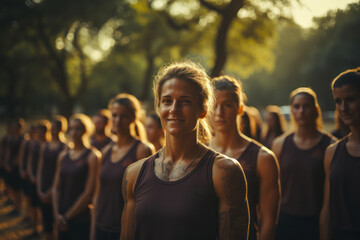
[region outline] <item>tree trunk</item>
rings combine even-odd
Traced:
[[[144,101],[148,100],[149,94],[149,89],[152,81],[152,77],[154,70],[154,57],[151,53],[147,53],[146,59],[147,61],[147,66],[144,77],[144,80],[142,92],[140,96],[140,98],[143,102]]]

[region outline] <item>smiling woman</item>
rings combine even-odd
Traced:
[[[201,66],[188,61],[172,64],[161,69],[154,82],[155,107],[159,113],[166,137],[166,144],[157,154],[131,165],[127,168],[123,182],[123,192],[125,204],[122,221],[121,239],[192,239],[196,240],[227,239],[247,239],[248,229],[248,207],[246,195],[247,184],[242,169],[237,161],[215,152],[204,145],[211,137],[207,120],[212,108],[214,100],[212,86],[209,78]]]

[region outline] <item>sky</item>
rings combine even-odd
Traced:
[[[300,25],[305,28],[308,28],[312,26],[312,17],[324,16],[330,10],[341,9],[345,9],[348,4],[351,3],[357,2],[360,0],[301,0],[302,4],[303,2],[303,7],[299,6],[294,6],[293,12],[294,20]]]

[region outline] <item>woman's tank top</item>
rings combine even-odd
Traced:
[[[215,192],[212,179],[212,171],[214,160],[217,154],[213,150],[209,150],[204,156],[192,172],[181,179],[176,181],[170,182],[163,181],[156,176],[154,170],[157,153],[145,161],[140,172],[134,189],[135,203],[135,240],[149,239],[166,240],[172,239],[173,240],[213,240],[217,239],[218,233],[218,198]]]
[[[11,167],[15,167],[16,163],[15,164],[15,160],[18,154],[19,154],[19,151],[22,141],[25,139],[21,136],[17,137],[13,137],[10,139],[9,146],[9,152],[8,163]],[[17,168],[18,166],[18,165],[16,166]]]
[[[32,176],[33,175],[35,178],[37,174],[38,163],[39,161],[40,149],[40,142],[36,141],[34,141],[32,148],[32,156],[30,164]]]
[[[341,140],[338,144],[333,157],[330,169],[330,216],[332,229],[346,231],[350,231],[357,232],[360,237],[360,157],[355,157],[350,155],[347,150],[346,145],[348,141],[348,136],[345,139]]]
[[[137,155],[136,157],[137,148],[140,142],[141,141],[136,140],[136,141],[126,154],[116,163],[111,162],[112,149],[111,147],[102,160],[102,165],[100,173],[100,189],[97,201],[96,212],[97,219],[96,220],[96,226],[101,229],[105,231],[120,232],[121,228],[121,217],[124,205],[124,202],[121,189],[123,176],[126,169],[129,165],[137,161]]]
[[[88,156],[91,152],[91,149],[86,149],[79,157],[73,160],[70,157],[68,152],[61,161],[59,181],[59,196],[58,200],[59,208],[59,213],[64,214],[74,203],[78,198],[85,190],[86,184],[88,177]],[[76,219],[80,221],[89,221],[89,209],[87,208],[83,213],[79,213],[79,215],[74,217],[73,220]]]
[[[325,173],[323,168],[325,150],[331,142],[331,138],[323,133],[321,140],[316,145],[309,149],[303,150],[298,148],[293,141],[294,133],[286,137],[284,142],[279,160],[281,181],[281,192],[282,190],[281,204],[280,209],[286,213],[301,216],[312,216],[319,215],[323,204],[323,194]]]
[[[26,171],[28,162],[27,161],[29,154],[29,149],[30,141],[26,141],[24,142],[23,155],[21,160],[20,158],[20,167],[22,171]]]
[[[256,239],[256,232],[257,218],[256,207],[259,202],[259,190],[260,192],[259,183],[259,179],[257,175],[257,164],[258,154],[261,148],[262,147],[253,141],[249,143],[249,144],[238,160],[242,167],[245,173],[248,185],[248,199],[250,214],[250,220],[249,239]]]
[[[96,148],[100,151],[107,145],[112,142],[112,139],[108,137],[107,137],[102,141],[98,141],[94,136],[91,140],[91,145]]]
[[[50,186],[52,186],[55,174],[57,162],[58,157],[60,153],[64,148],[65,144],[61,143],[54,149],[50,149],[49,144],[50,143],[46,143],[43,154],[43,162],[41,172],[41,184],[41,191],[44,193],[48,191]]]

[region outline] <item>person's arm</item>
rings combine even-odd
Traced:
[[[66,154],[68,152],[66,151],[62,151],[59,155],[58,160],[57,158],[57,163],[54,180],[52,192],[52,197],[53,209],[55,224],[58,229],[60,224],[59,219],[58,204],[59,192],[59,181],[61,168],[61,164],[62,160]]]
[[[320,239],[323,240],[328,240],[329,238],[329,221],[330,223],[329,214],[329,200],[330,186],[330,182],[329,178],[331,162],[337,146],[337,143],[334,144],[329,146],[326,151],[325,153],[324,160],[325,182],[324,187],[324,193],[323,204],[322,209],[320,215],[319,229],[320,233]]]
[[[155,153],[155,149],[154,149],[153,145],[144,143],[140,143],[137,149],[137,153],[136,154],[137,160],[149,157],[150,156]]]
[[[272,152],[276,155],[277,159],[280,160],[280,157],[282,149],[285,139],[290,133],[285,133],[287,134],[284,134],[278,137],[273,141],[272,148],[271,147]]]
[[[42,185],[42,174],[41,174],[43,166],[43,158],[45,146],[47,144],[42,144],[40,149],[39,158],[38,167],[37,165],[36,183],[37,193],[42,202],[46,202],[49,200],[45,197],[47,196],[41,191]]]
[[[260,191],[259,196],[259,209],[260,215],[259,228],[260,232],[259,237],[260,240],[273,240],[275,237],[275,230],[278,216],[280,201],[280,181],[279,166],[275,155],[270,151],[264,148],[262,148],[258,154],[257,169],[259,180]]]
[[[66,212],[63,217],[64,217],[66,221],[67,221],[83,211],[87,208],[92,199],[94,192],[97,173],[100,164],[101,154],[100,152],[93,150],[93,152],[89,154],[88,158],[87,159],[89,168],[88,172],[88,176],[86,184],[84,190],[74,203]]]
[[[27,158],[27,175],[30,182],[32,182],[32,167],[31,167],[33,159],[33,150],[35,146],[35,143],[30,143],[29,146],[29,150]]]
[[[134,236],[134,216],[135,206],[134,189],[137,178],[143,164],[146,159],[138,161],[127,167],[126,171],[125,171],[122,183],[122,191],[124,202],[124,207],[121,220],[121,233],[120,240],[133,240]]]
[[[247,196],[247,184],[245,175],[240,165],[236,160],[228,158],[223,155],[218,155],[215,160],[213,167],[213,182],[216,193],[219,199],[219,240],[243,240],[248,239],[249,223],[249,212]]]

